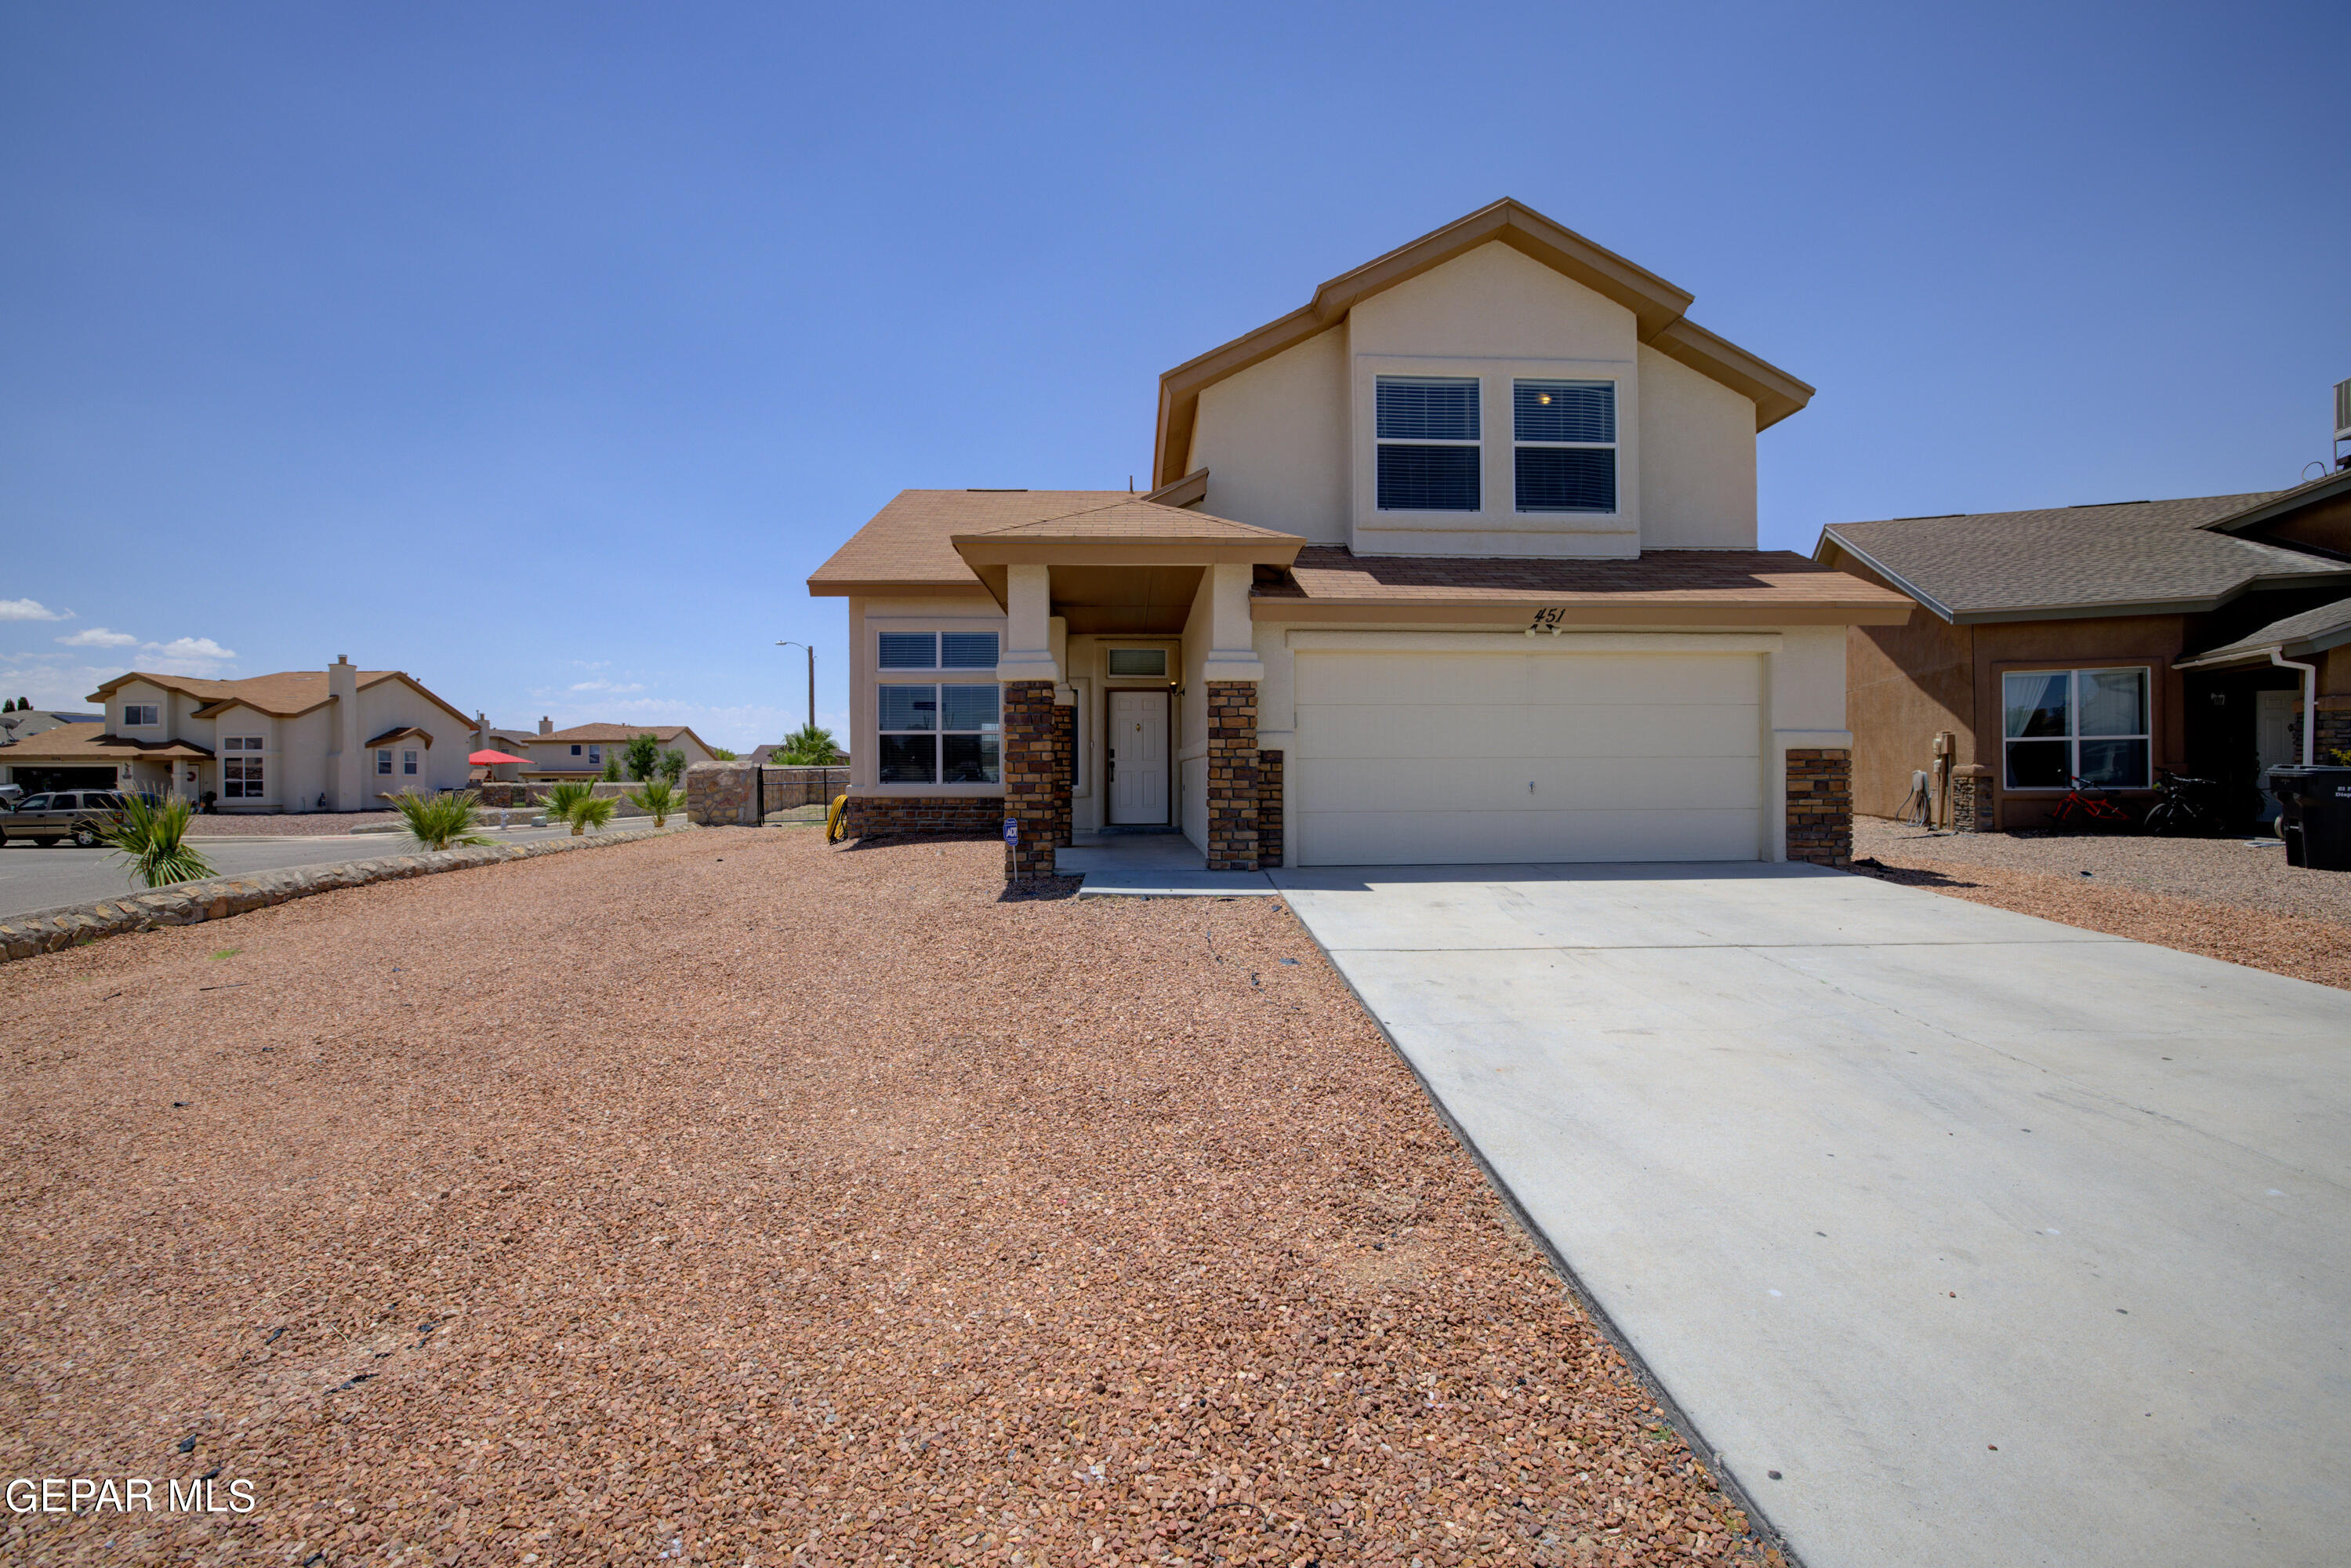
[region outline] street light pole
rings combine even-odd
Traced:
[[[789,641],[779,641],[776,646],[801,646],[806,651],[808,663],[808,729],[814,731],[816,712],[815,685],[816,682],[814,658],[815,650],[811,644]]]

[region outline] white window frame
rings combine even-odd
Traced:
[[[378,777],[392,777],[393,770],[392,747],[378,747],[375,756],[376,766],[375,772]]]
[[[256,800],[268,799],[268,767],[266,761],[266,736],[229,736],[221,738],[221,798],[225,800]],[[232,768],[237,776],[231,780]]]
[[[1485,408],[1485,378],[1477,374],[1445,374],[1417,371],[1383,371],[1373,375],[1370,418],[1373,431],[1372,505],[1375,511],[1391,516],[1478,517],[1490,508],[1485,455],[1485,434],[1489,426]],[[1475,476],[1478,505],[1472,507],[1424,508],[1386,507],[1378,499],[1380,453],[1390,447],[1426,447],[1467,448],[1478,455],[1472,471]],[[1381,383],[1391,381],[1436,381],[1468,383],[1479,434],[1471,439],[1380,435],[1378,430],[1378,395]]]
[[[2090,786],[2121,790],[2146,790],[2153,788],[2155,766],[2154,729],[2160,690],[2156,665],[2128,662],[2074,667],[2059,665],[2005,667],[2000,671],[1998,720],[2001,730],[2000,783],[2003,794],[2063,796],[2072,784],[2020,786],[2011,784],[2010,748],[2016,744],[2047,744],[2062,739],[2068,747],[2068,779],[2082,777],[2081,750],[2082,741],[2137,740],[2145,747],[2146,765],[2141,782]],[[2133,671],[2141,676],[2144,731],[2139,734],[2083,737],[2079,729],[2081,705],[2080,684],[2084,675]],[[2059,674],[2067,676],[2066,714],[2067,733],[2063,737],[2011,737],[2007,736],[2007,683],[2011,677],[2043,678]]]
[[[417,777],[420,773],[420,752],[415,749],[402,748],[401,760],[402,764],[401,769],[402,777]]]
[[[876,739],[875,775],[878,783],[901,788],[939,787],[944,788],[1001,788],[1004,760],[1002,686],[994,681],[934,679],[929,681],[890,679],[876,682],[873,698]],[[945,779],[946,739],[950,736],[992,737],[996,739],[995,779]],[[932,739],[930,778],[926,780],[890,780],[881,779],[883,764],[879,743],[890,738],[926,735]],[[996,693],[996,722],[973,729],[946,727],[946,701],[943,689],[948,686],[991,688]],[[931,694],[935,724],[928,729],[883,729],[881,723],[885,692],[892,689],[925,690]],[[950,672],[937,670],[936,674],[943,676]]]
[[[1520,517],[1614,517],[1623,511],[1624,461],[1621,451],[1625,410],[1622,386],[1614,376],[1518,375],[1510,378],[1511,507]],[[1531,508],[1524,506],[1519,495],[1517,459],[1520,450],[1599,450],[1611,452],[1614,472],[1612,476],[1613,506],[1605,511],[1583,508]],[[1548,383],[1604,384],[1611,390],[1611,427],[1618,439],[1606,442],[1583,442],[1522,440],[1517,434],[1517,392],[1521,383]]]

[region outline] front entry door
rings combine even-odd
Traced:
[[[1110,770],[1109,822],[1118,825],[1161,825],[1169,821],[1166,745],[1168,698],[1165,690],[1113,690],[1108,709]]]
[[[2274,821],[2280,814],[2279,803],[2266,789],[2270,768],[2294,765],[2301,759],[2295,745],[2294,722],[2300,716],[2300,693],[2287,690],[2261,690],[2256,692],[2256,760],[2263,806],[2258,821],[2266,823]]]

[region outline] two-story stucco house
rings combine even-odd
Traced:
[[[401,671],[362,671],[340,656],[327,668],[220,681],[131,671],[105,683],[88,700],[104,706],[105,722],[56,727],[0,752],[0,761],[19,782],[39,775],[38,788],[104,788],[200,800],[209,793],[224,813],[381,810],[385,795],[465,788],[472,726],[462,713]]]
[[[1844,674],[1846,627],[1905,622],[1909,600],[1792,553],[1757,550],[1755,437],[1805,405],[1812,388],[1687,319],[1691,295],[1516,203],[1504,200],[1322,286],[1306,306],[1162,376],[1152,491],[907,491],[884,507],[810,579],[810,592],[850,599],[854,831],[1006,830],[1008,875],[1040,875],[1071,835],[1159,825],[1181,830],[1212,869],[1373,863],[1807,858],[1836,863],[1850,852]]]

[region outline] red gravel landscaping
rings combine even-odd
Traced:
[[[1278,901],[1004,899],[1000,847],[981,841],[832,850],[804,830],[701,830],[644,843],[327,894],[225,922],[115,939],[0,968],[8,1117],[2,1123],[0,1473],[251,1482],[249,1514],[0,1515],[11,1561],[115,1563],[1754,1563],[1769,1554],[1493,1197],[1414,1082]]]

